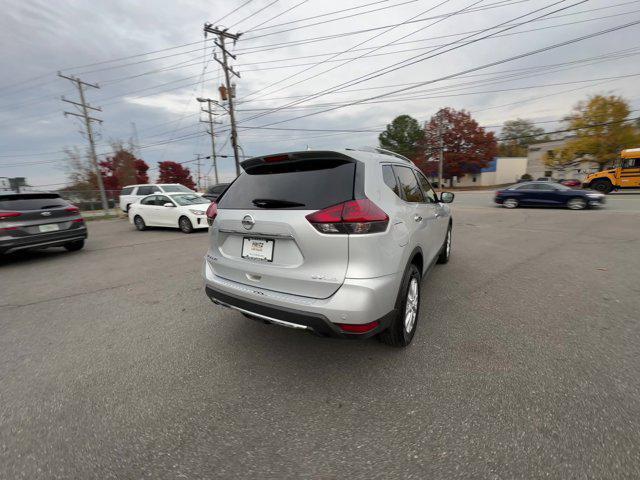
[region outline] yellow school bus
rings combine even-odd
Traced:
[[[629,188],[640,188],[640,148],[622,150],[621,157],[616,163],[614,168],[595,173],[588,175],[583,184],[584,187],[594,189],[603,193],[608,193],[614,190]]]

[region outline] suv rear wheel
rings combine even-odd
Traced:
[[[412,264],[406,273],[401,285],[400,294],[400,305],[394,318],[388,328],[379,335],[380,341],[391,346],[398,347],[405,347],[411,342],[415,332],[419,315],[420,299],[420,283],[421,275],[416,265]]]

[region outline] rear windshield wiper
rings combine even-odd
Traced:
[[[284,200],[276,199],[252,199],[252,204],[260,208],[276,208],[299,207],[304,207],[306,204]]]

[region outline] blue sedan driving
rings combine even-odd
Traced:
[[[502,205],[507,208],[516,208],[520,206],[536,206],[565,207],[574,210],[580,210],[591,207],[599,206],[605,203],[605,195],[591,190],[576,190],[561,184],[549,182],[534,181],[514,185],[506,189],[497,191],[495,198],[495,202]]]

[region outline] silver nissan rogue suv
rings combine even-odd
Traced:
[[[287,327],[310,330],[321,335],[364,338],[376,335],[385,343],[395,346],[407,346],[413,338],[419,316],[421,279],[435,262],[446,263],[450,256],[452,221],[449,206],[454,194],[445,191],[439,198],[419,169],[407,158],[379,149],[365,150],[346,149],[327,151],[305,151],[252,158],[241,163],[244,171],[207,210],[210,232],[210,245],[204,261],[205,291],[214,303],[237,310],[248,317]]]

